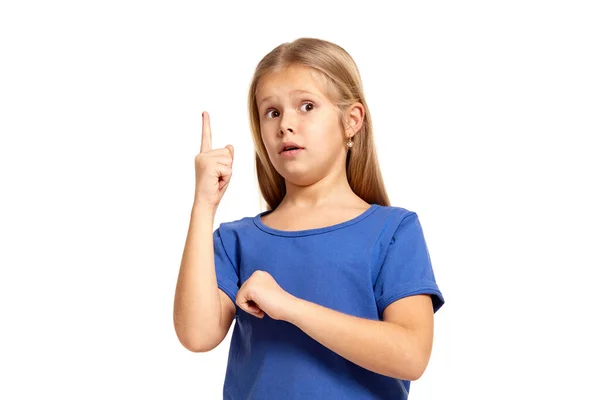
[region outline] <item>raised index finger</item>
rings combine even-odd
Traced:
[[[202,115],[203,116],[202,121],[202,128],[201,147],[200,152],[206,152],[212,150],[212,135],[210,126],[210,122],[208,112],[203,112]]]

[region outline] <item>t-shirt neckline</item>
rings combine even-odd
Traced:
[[[336,224],[324,227],[303,230],[289,231],[275,229],[266,225],[261,221],[261,217],[273,211],[269,210],[260,213],[253,218],[254,224],[261,230],[274,235],[290,237],[313,235],[327,232],[342,228],[356,223],[365,218],[375,211],[379,204],[370,204],[369,208],[359,215],[349,220]]]

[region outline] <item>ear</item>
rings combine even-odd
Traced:
[[[356,102],[349,106],[346,112],[345,118],[346,122],[346,138],[351,138],[357,132],[361,129],[363,123],[364,117],[364,106],[360,102]]]

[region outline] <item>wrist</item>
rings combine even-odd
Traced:
[[[210,216],[214,217],[216,213],[217,208],[211,205],[201,203],[197,203],[195,202],[192,207],[192,214],[197,215]]]
[[[286,313],[284,320],[295,325],[299,314],[301,314],[300,309],[302,305],[303,300],[290,294],[287,303],[287,307],[285,307]]]

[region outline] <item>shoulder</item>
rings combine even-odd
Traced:
[[[215,230],[219,235],[219,236],[233,239],[238,238],[252,232],[255,216],[247,216],[235,220],[227,221],[220,222],[218,226]]]
[[[417,213],[413,210],[398,206],[379,206],[379,218],[378,224],[380,229],[378,242],[381,249],[383,250],[390,244],[394,242],[397,237],[403,233],[414,230],[415,227],[421,228],[420,227],[419,221]]]
[[[415,211],[403,207],[397,206],[379,206],[390,220],[395,222],[399,222],[403,219],[410,215],[414,214],[416,215]]]
[[[380,218],[383,223],[382,231],[387,231],[389,234],[393,234],[400,226],[404,225],[412,220],[419,220],[416,212],[412,210],[402,207],[398,206],[379,206],[381,212]]]

